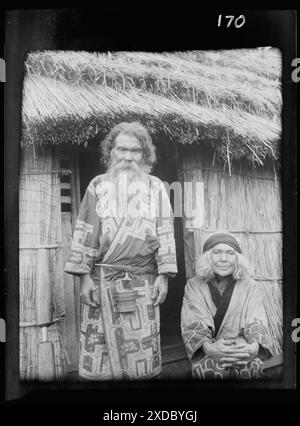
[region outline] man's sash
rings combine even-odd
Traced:
[[[147,234],[147,227],[149,218],[136,217],[138,218],[122,218],[121,222],[114,238],[108,250],[101,261],[101,263],[110,264],[117,264],[128,265],[132,274],[143,274],[148,273],[157,274],[157,270],[154,253],[159,247],[158,237]],[[122,275],[115,268],[105,267],[105,275],[108,280]]]

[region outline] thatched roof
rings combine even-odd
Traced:
[[[246,156],[252,163],[263,163],[264,158],[279,159],[279,144],[281,129],[281,93],[280,88],[281,66],[280,53],[274,49],[261,48],[248,50],[168,53],[123,52],[103,54],[82,52],[54,51],[34,52],[27,55],[23,103],[23,145],[36,144],[86,143],[98,133],[105,134],[113,124],[123,121],[138,120],[145,124],[153,136],[163,132],[173,141],[183,143],[193,143],[210,142],[221,158],[237,158]]]

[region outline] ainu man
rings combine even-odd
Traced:
[[[191,362],[192,376],[199,379],[248,379],[257,378],[262,375],[263,361],[271,356],[271,343],[268,331],[266,314],[261,297],[256,284],[250,277],[248,260],[243,256],[240,245],[236,238],[230,233],[216,233],[207,239],[203,247],[203,254],[197,261],[196,276],[188,281],[185,290],[181,318],[182,334],[188,356]]]
[[[127,123],[123,122],[115,126],[109,133],[101,144],[103,159],[107,167],[107,173],[97,176],[89,183],[80,207],[72,243],[70,257],[65,267],[66,272],[80,277],[81,287],[81,325],[79,375],[87,379],[98,380],[125,379],[141,379],[157,377],[161,373],[162,365],[160,341],[160,327],[159,306],[166,298],[168,287],[168,278],[175,276],[177,270],[172,211],[167,193],[163,184],[158,178],[149,174],[156,159],[155,148],[145,127],[137,122]]]

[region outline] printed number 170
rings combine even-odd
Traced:
[[[235,16],[231,15],[226,15],[225,18],[226,19],[228,20],[227,27],[228,29],[234,22],[234,26],[237,28],[240,28],[245,24],[246,20],[245,16],[243,15],[239,15],[239,16],[235,18]],[[218,27],[220,27],[222,23],[222,17],[221,13],[218,17]]]

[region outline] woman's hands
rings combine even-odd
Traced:
[[[245,342],[235,343],[235,340],[226,340],[221,338],[217,341],[213,343],[206,342],[203,346],[204,352],[209,356],[220,363],[223,368],[230,368],[232,367],[241,368],[245,366],[258,355],[259,348],[259,344],[255,342],[248,344]]]
[[[84,303],[90,306],[94,307],[98,307],[99,305],[99,298],[97,290],[98,290],[97,287],[92,279],[89,274],[85,274],[80,276],[80,294],[82,303]]]

